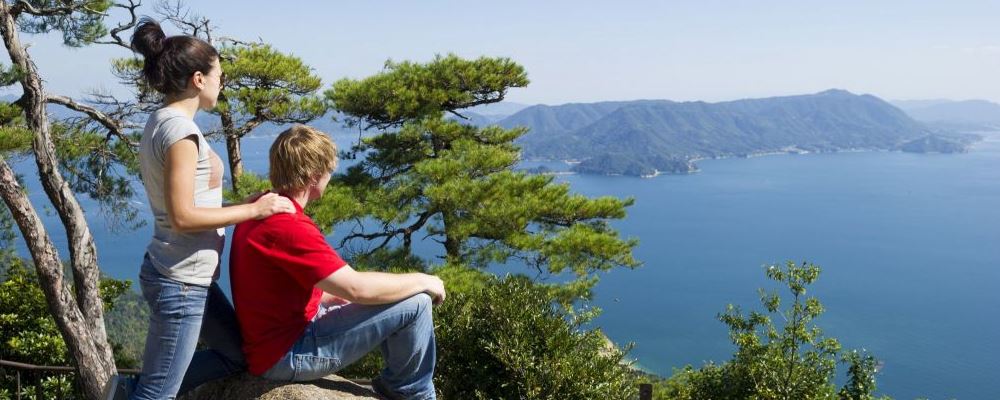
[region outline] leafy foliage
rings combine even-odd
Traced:
[[[269,180],[264,177],[259,176],[253,173],[243,173],[238,179],[236,183],[237,191],[229,190],[224,190],[224,200],[230,203],[242,203],[250,196],[270,190],[271,186]]]
[[[123,285],[125,290],[121,290],[121,294],[114,297],[113,293],[103,297],[108,303],[112,303],[112,307],[107,307],[105,320],[108,332],[108,336],[114,351],[117,366],[121,368],[138,368],[141,363],[149,321],[150,310],[142,295],[134,290],[130,290],[130,281],[124,281],[109,279],[103,279],[102,284],[102,294],[108,283]]]
[[[64,341],[53,319],[49,313],[44,295],[40,288],[37,276],[21,258],[14,256],[9,247],[0,257],[0,341],[0,359],[40,365],[68,365],[70,356]],[[113,324],[115,307],[120,307],[123,301],[133,313],[135,304],[145,305],[131,289],[131,282],[105,278],[100,281],[100,293],[106,309],[109,313],[109,324]],[[66,395],[72,395],[72,378],[66,376],[34,377],[22,376],[22,385],[33,385],[33,379],[44,379],[46,398],[55,398],[58,391]],[[115,350],[116,364],[122,368],[137,368],[141,349],[128,351],[118,339],[123,331],[111,330],[112,346]],[[16,385],[14,371],[5,370],[0,376],[0,386],[11,393],[15,392]],[[135,320],[129,328],[133,330],[138,326],[144,336],[146,320],[140,320],[149,314],[140,312],[124,316]]]
[[[144,64],[142,58],[132,57],[118,58],[110,60],[112,74],[117,78],[120,84],[131,89],[133,95],[135,100],[133,105],[138,109],[147,113],[154,111],[162,106],[163,96],[146,83],[142,76],[142,71]]]
[[[337,110],[348,115],[354,123],[366,123],[369,127],[394,128],[366,139],[352,150],[365,156],[363,160],[332,180],[327,192],[314,208],[318,224],[328,229],[339,222],[358,221],[341,244],[341,248],[360,240],[369,246],[360,253],[371,253],[396,243],[409,252],[414,236],[419,234],[443,244],[446,261],[482,267],[495,263],[519,262],[541,275],[572,273],[579,279],[564,287],[563,299],[586,298],[594,281],[588,277],[594,272],[620,266],[632,268],[639,264],[630,254],[636,240],[621,240],[607,220],[621,218],[632,201],[607,197],[592,199],[571,193],[567,185],[554,183],[552,176],[532,175],[513,169],[521,157],[514,141],[526,132],[523,128],[477,127],[444,118],[444,113],[479,104],[501,101],[507,89],[528,84],[523,68],[505,58],[485,58],[469,61],[450,55],[425,64],[388,62],[384,72],[359,81],[346,79],[337,82],[327,94]]]
[[[237,44],[222,48],[223,85],[216,108],[212,112],[221,116],[221,134],[226,139],[233,191],[242,191],[238,185],[243,174],[241,142],[242,138],[264,123],[286,124],[291,123],[306,123],[325,114],[329,104],[317,93],[321,86],[321,79],[313,73],[312,69],[297,57],[279,52],[265,44]]]
[[[137,228],[145,222],[138,219],[138,211],[130,201],[135,195],[132,182],[138,170],[136,149],[133,144],[138,142],[138,134],[131,134],[128,142],[102,131],[89,119],[73,117],[52,120],[50,128],[61,172],[73,191],[96,200],[113,227]],[[29,155],[32,151],[33,132],[25,126],[23,110],[17,104],[0,102],[0,155]]]
[[[873,356],[862,351],[852,350],[843,356],[842,361],[848,365],[848,370],[847,372],[848,380],[838,393],[839,400],[874,400],[877,398],[873,394],[876,389],[876,385],[875,374],[877,373],[878,363],[877,359]]]
[[[435,385],[441,398],[475,399],[628,399],[636,395],[636,375],[624,357],[626,352],[618,349],[599,331],[582,327],[598,314],[596,309],[578,313],[553,302],[553,287],[533,282],[525,276],[510,276],[499,278],[476,269],[456,264],[450,264],[433,269],[445,281],[449,291],[449,300],[434,309],[438,352],[438,361],[435,374]],[[338,374],[366,378],[377,375],[382,366],[376,351]]]
[[[73,254],[69,266],[81,286],[67,292],[68,281],[59,267],[58,256],[35,259],[38,274],[44,274],[44,294],[34,271],[28,271],[23,261],[4,250],[3,267],[5,279],[1,288],[0,321],[3,346],[0,350],[0,357],[33,363],[68,364],[67,342],[75,355],[88,358],[75,360],[78,376],[75,387],[91,399],[99,396],[102,384],[115,367],[104,333],[103,310],[92,305],[110,302],[129,287],[107,281],[98,284],[100,273],[77,194],[85,192],[101,202],[112,201],[111,214],[129,219],[127,196],[131,195],[127,179],[117,180],[107,174],[117,162],[127,172],[128,146],[114,143],[130,125],[93,107],[46,91],[43,87],[44,80],[27,51],[29,45],[21,41],[20,33],[40,34],[61,30],[64,44],[73,47],[94,43],[107,34],[123,44],[117,34],[132,25],[125,23],[109,32],[103,23],[111,6],[129,9],[134,19],[135,1],[128,6],[103,0],[24,0],[4,3],[0,16],[4,21],[4,33],[9,59],[20,67],[0,69],[0,85],[20,84],[23,95],[14,105],[0,105],[0,131],[3,135],[0,162],[8,169],[7,154],[28,154],[32,148],[35,152],[38,173],[67,233],[68,247]],[[47,118],[46,107],[50,101],[84,113],[92,121],[80,122]],[[23,237],[33,249],[40,244],[51,246],[48,233],[25,230]],[[12,191],[13,182],[7,180],[4,195],[6,203],[32,201],[25,193]],[[90,127],[98,122],[110,130],[102,141]],[[39,217],[36,212],[17,207],[19,220]],[[44,384],[61,389],[66,379],[50,376]],[[4,370],[3,386],[9,389],[10,377]],[[58,396],[58,390],[38,397],[52,398]],[[24,115],[18,107],[36,111]],[[17,31],[7,29],[16,22]],[[67,298],[66,293],[75,293],[75,298]],[[28,127],[33,128],[29,135],[24,131]],[[57,327],[52,316],[61,321]]]
[[[18,21],[20,29],[28,33],[47,33],[51,31],[58,31],[62,32],[64,44],[71,47],[80,47],[94,42],[109,33],[103,20],[114,1],[106,0],[26,0],[26,2],[39,11],[38,15],[22,13]]]
[[[23,110],[20,106],[12,102],[0,101],[0,156],[24,155],[30,152],[32,140],[34,136],[33,132],[27,128]],[[15,84],[22,74],[16,66],[0,68],[0,87],[6,87]]]
[[[112,227],[131,229],[135,229],[144,225],[145,221],[138,218],[138,211],[131,201],[136,195],[133,182],[138,173],[137,148],[132,144],[139,142],[140,133],[131,133],[129,141],[119,140],[90,126],[89,123],[73,120],[65,120],[52,122],[52,134],[63,175],[74,192],[84,194],[98,202],[104,215]]]
[[[305,123],[323,115],[327,109],[327,105],[322,97],[317,95],[321,85],[321,79],[300,58],[279,52],[269,45],[263,44],[251,44],[222,47],[220,54],[224,75],[224,81],[219,103],[213,112],[220,114],[228,114],[235,120],[234,133],[241,137],[246,134],[245,127],[256,127],[248,124],[268,121],[278,123]]]
[[[385,72],[362,80],[341,79],[326,94],[334,103],[336,109],[355,117],[355,122],[364,121],[375,127],[386,128],[399,125],[428,116],[484,104],[501,101],[510,87],[526,87],[529,81],[523,68],[509,59],[482,57],[476,60],[465,60],[453,55],[435,57],[433,61],[426,64],[386,61]]]
[[[825,311],[817,298],[806,296],[807,287],[819,278],[820,268],[812,264],[787,262],[783,265],[769,265],[766,270],[767,277],[780,285],[788,293],[783,297],[779,292],[760,290],[760,298],[764,311],[752,311],[745,315],[739,307],[731,305],[718,318],[729,327],[730,337],[737,349],[733,359],[722,364],[710,363],[697,370],[689,366],[678,371],[668,380],[658,382],[657,399],[842,399],[874,399],[876,366],[877,362],[873,356],[853,351],[839,359],[848,365],[848,383],[838,392],[834,386],[834,376],[841,348],[837,339],[826,337],[813,321]],[[782,308],[783,300],[791,300],[790,306]],[[784,323],[776,325],[775,318]]]
[[[436,311],[441,323],[436,332],[440,350],[437,387],[443,398],[486,399],[509,398],[532,399],[626,399],[634,396],[636,389],[633,372],[624,359],[625,352],[617,349],[599,331],[581,329],[596,313],[571,313],[565,308],[553,304],[551,291],[523,276],[510,276],[503,278],[487,276],[479,287],[473,286],[467,291],[457,291]]]
[[[27,154],[30,150],[33,137],[33,133],[26,127],[23,115],[23,110],[15,104],[6,102],[0,102],[0,155],[8,156],[13,155],[22,155]]]

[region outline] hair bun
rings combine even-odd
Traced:
[[[206,75],[211,71],[219,57],[217,50],[208,43],[193,36],[181,35],[167,37],[159,23],[145,16],[138,23],[131,38],[131,48],[143,57],[142,77],[148,85],[158,92],[167,95],[183,92],[188,89],[189,80],[196,71]]]
[[[131,46],[133,50],[143,55],[144,58],[149,59],[158,57],[163,52],[166,36],[159,23],[149,17],[144,17],[138,22],[131,39]]]

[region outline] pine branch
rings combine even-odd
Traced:
[[[129,4],[116,3],[112,6],[114,7],[126,9],[130,12],[130,19],[128,23],[120,24],[115,28],[111,30],[109,34],[112,39],[104,41],[95,41],[96,44],[107,44],[120,46],[132,50],[131,45],[119,36],[121,32],[131,29],[137,24],[138,18],[135,10],[141,5],[141,1],[129,0]]]
[[[472,107],[499,102],[504,100],[505,96],[505,91],[499,91],[495,97],[489,97],[489,94],[493,94],[493,90],[485,93],[480,94],[484,97],[480,97],[476,100],[465,102],[448,102],[442,103],[441,107],[446,110],[450,111]]]
[[[259,118],[255,116],[254,118],[249,120],[244,124],[238,128],[236,134],[238,138],[242,138],[248,134],[257,127],[261,125],[265,120],[263,117]]]
[[[258,42],[249,42],[237,39],[232,37],[226,36],[221,36],[216,40],[221,43],[230,43],[234,45],[237,45],[249,47],[256,46],[260,46],[265,44],[262,38],[258,37]]]
[[[426,223],[435,213],[429,210],[421,214],[417,221],[406,227],[393,230],[386,230],[369,234],[361,232],[351,234],[342,239],[338,247],[344,247],[347,242],[356,239],[375,240],[373,239],[384,238],[383,242],[372,251],[384,248],[393,237],[400,235],[404,235],[404,241],[408,243],[412,234],[422,228]]]
[[[75,12],[80,11],[90,14],[103,16],[107,16],[107,14],[88,7],[84,2],[75,3],[71,1],[63,1],[64,5],[56,7],[48,7],[38,8],[24,0],[18,0],[11,9],[11,14],[16,17],[23,12],[38,17],[69,15]]]
[[[208,18],[203,17],[191,13],[189,9],[185,8],[183,2],[179,0],[173,3],[165,1],[160,2],[156,7],[156,13],[180,29],[187,35],[204,38],[208,43],[213,44],[212,33],[212,27]]]
[[[10,10],[11,14],[16,17],[23,12],[35,16],[44,16],[69,15],[77,9],[71,5],[65,5],[57,7],[53,7],[37,8],[25,0],[19,0],[14,4]]]
[[[69,97],[57,95],[46,95],[46,102],[55,104],[59,104],[71,109],[85,114],[92,120],[100,124],[109,130],[109,133],[115,135],[121,140],[125,141],[128,145],[134,147],[138,145],[131,140],[125,133],[123,123],[92,107],[82,104],[76,102]]]

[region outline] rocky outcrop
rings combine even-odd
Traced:
[[[293,383],[269,381],[246,374],[243,374],[204,384],[184,396],[179,400],[223,400],[227,399],[288,400],[350,400],[369,399],[376,400],[380,398],[369,385],[348,380],[344,378],[334,375],[315,381]]]

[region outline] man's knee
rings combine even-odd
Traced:
[[[424,313],[430,313],[432,308],[432,300],[431,296],[426,293],[421,292],[410,298],[415,302],[419,312]]]
[[[415,322],[422,320],[432,320],[432,307],[433,305],[431,297],[425,293],[420,293],[415,295],[414,295],[404,301],[407,312],[411,317],[411,321]]]
[[[400,301],[392,306],[401,317],[403,317],[407,324],[411,324],[416,323],[423,324],[422,320],[432,320],[432,300],[430,296],[424,293],[419,293]]]

